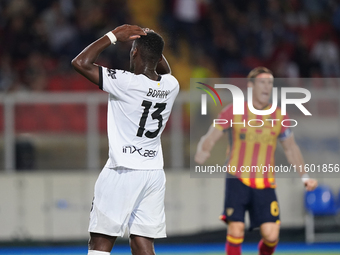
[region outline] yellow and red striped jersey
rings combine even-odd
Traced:
[[[231,132],[230,147],[231,145],[227,166],[230,165],[230,169],[236,169],[236,171],[229,171],[229,173],[239,178],[244,184],[253,188],[261,189],[266,188],[273,188],[276,186],[275,181],[275,176],[274,171],[269,171],[262,173],[263,166],[266,166],[269,170],[269,166],[274,167],[274,155],[277,143],[277,139],[283,140],[291,135],[291,130],[286,126],[290,126],[288,115],[282,115],[279,106],[271,115],[256,115],[249,111],[247,104],[245,103],[245,115],[233,115],[233,106],[229,105],[223,109],[217,118],[227,120],[227,124],[217,124],[215,127],[222,130]],[[262,110],[270,109],[271,105],[269,105]],[[284,126],[281,125],[284,120]],[[270,119],[276,121],[269,121]]]

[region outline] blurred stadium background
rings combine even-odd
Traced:
[[[340,93],[338,77],[340,77],[339,45],[340,39],[340,1],[336,0],[131,0],[0,0],[0,254],[86,254],[88,217],[92,198],[94,182],[107,158],[108,147],[106,133],[106,105],[107,95],[71,69],[70,60],[87,45],[118,25],[129,23],[151,28],[162,34],[166,41],[165,54],[182,88],[170,121],[163,135],[163,144],[167,177],[166,204],[168,239],[158,241],[160,254],[177,254],[181,253],[224,254],[225,227],[218,219],[223,203],[224,179],[192,179],[189,173],[190,151],[189,126],[189,92],[190,78],[243,77],[254,67],[264,65],[273,70],[275,77],[290,78],[314,78],[305,87],[311,91],[312,99],[307,106],[314,116],[308,120],[295,111],[290,114],[299,119],[299,126],[293,129],[307,163],[339,163],[340,143]],[[282,231],[278,254],[340,254],[340,219],[337,211],[340,206],[339,179],[319,178],[320,183],[330,188],[323,197],[334,210],[315,217],[315,236],[304,203],[304,190],[298,178],[278,179],[278,193],[281,209]],[[101,54],[98,64],[125,69],[129,66],[128,56],[130,44],[118,44]],[[256,243],[259,239],[259,233],[246,233],[244,250],[249,254],[256,254]],[[127,242],[125,238],[118,245],[117,253],[128,254]],[[277,151],[277,163],[285,163],[282,148]],[[327,244],[304,245],[306,239],[309,243],[321,241]]]

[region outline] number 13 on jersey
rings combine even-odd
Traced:
[[[157,119],[158,121],[158,129],[152,132],[150,131],[145,132],[145,136],[150,139],[155,138],[158,134],[163,124],[163,118],[161,114],[164,110],[166,107],[166,103],[156,103],[154,107],[152,107],[156,109],[151,115],[152,119]],[[141,137],[142,137],[145,130],[146,121],[149,114],[150,109],[152,105],[152,102],[145,100],[141,104],[144,108],[139,124],[139,127],[136,136]]]

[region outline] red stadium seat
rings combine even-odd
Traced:
[[[97,85],[94,84],[79,74],[76,73],[70,77],[70,88],[75,91],[82,91],[97,90],[99,89]]]
[[[86,132],[87,128],[87,124],[86,107],[85,105],[73,104],[75,105],[69,105],[68,108],[67,112],[62,112],[64,113],[67,120],[67,130],[73,132],[82,133]]]
[[[50,91],[81,91],[98,90],[98,86],[97,86],[79,74],[75,73],[74,74],[62,75],[58,75],[51,77],[48,81],[47,90]]]
[[[61,91],[66,90],[67,83],[66,85],[65,80],[65,79],[60,76],[54,76],[49,79],[48,82],[47,90],[52,91]]]
[[[63,132],[82,133],[86,132],[87,127],[86,112],[86,105],[66,104],[55,104],[51,105],[45,104],[37,104],[35,105],[17,105],[15,113],[15,126],[17,132]]]
[[[25,104],[21,104],[16,106],[15,111],[15,128],[16,132],[34,132],[38,130],[39,130],[39,116],[36,111],[36,106],[34,105]]]

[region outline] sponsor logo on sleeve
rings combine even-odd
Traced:
[[[116,79],[115,73],[116,75],[116,70],[112,69],[107,69],[108,76],[112,78],[112,79]]]

